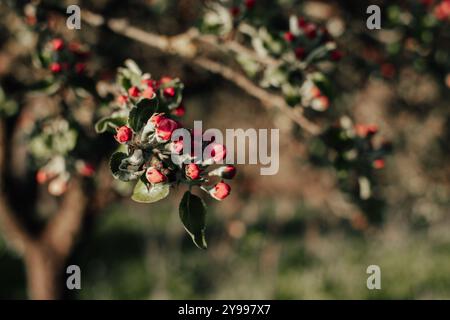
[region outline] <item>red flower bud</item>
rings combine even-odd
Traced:
[[[55,63],[57,62],[50,64],[50,70],[54,73],[58,73],[62,71],[62,65],[59,63]]]
[[[131,140],[133,134],[132,129],[126,126],[122,126],[116,129],[117,133],[114,137],[118,142],[123,144]]]
[[[317,86],[312,86],[311,89],[310,93],[312,97],[317,98],[321,96],[322,94],[320,90]]]
[[[179,106],[172,111],[172,114],[178,117],[180,117],[184,116],[185,112],[185,108],[184,105],[181,105]]]
[[[175,89],[172,87],[167,87],[169,88],[165,88],[163,91],[164,96],[169,97],[174,97],[175,95]]]
[[[298,20],[298,25],[300,28],[304,28],[307,24],[306,20],[302,17],[299,17]]]
[[[377,159],[373,161],[373,167],[376,169],[380,169],[384,168],[385,164],[385,163],[384,159]]]
[[[67,189],[67,179],[60,176],[56,178],[49,183],[48,188],[49,193],[55,196],[59,196],[63,194]]]
[[[149,122],[156,126],[164,119],[165,119],[164,113],[155,113],[150,117]]]
[[[223,178],[228,179],[233,179],[235,177],[236,173],[236,167],[232,165],[227,165],[224,169],[222,175]]]
[[[285,32],[283,36],[284,38],[287,42],[291,42],[293,41],[295,37],[294,36],[291,32]]]
[[[216,163],[221,162],[226,156],[226,150],[225,146],[222,145],[217,143],[213,143],[209,145],[211,146],[212,144],[211,155],[211,156]]]
[[[36,180],[38,184],[44,184],[49,178],[47,172],[41,169],[37,171],[36,176]]]
[[[307,23],[305,27],[303,28],[306,35],[309,39],[314,39],[316,37],[317,33],[317,27],[313,24],[311,23]]]
[[[343,55],[341,51],[337,50],[332,50],[330,54],[330,58],[332,61],[336,61],[336,62],[341,60]]]
[[[378,132],[378,128],[376,125],[372,124],[370,125],[356,124],[355,127],[356,134],[361,137],[365,137],[369,135],[373,135],[377,133]]]
[[[152,167],[151,167],[147,169],[146,173],[146,177],[149,182],[153,184],[157,184],[163,182],[167,180],[167,177],[159,171],[156,169]]]
[[[52,49],[55,51],[59,51],[63,49],[64,47],[64,41],[60,38],[56,38],[51,41]]]
[[[444,20],[450,17],[450,1],[445,0],[443,1],[435,7],[434,14],[438,20]]]
[[[172,143],[170,147],[171,152],[175,153],[176,154],[181,154],[183,150],[183,146],[184,148],[182,137],[180,137],[180,140],[173,142]]]
[[[75,66],[75,70],[77,74],[80,74],[84,72],[86,68],[86,64],[84,63],[76,63]]]
[[[256,2],[256,0],[245,0],[245,5],[248,10],[250,10],[255,6]]]
[[[154,80],[149,79],[145,79],[140,82],[143,84],[148,86],[146,87],[153,88],[153,90],[156,86],[156,81]]]
[[[199,178],[200,176],[200,169],[198,165],[193,163],[189,164],[185,167],[186,176],[192,180],[195,180]]]
[[[218,182],[213,189],[211,189],[210,193],[212,197],[218,200],[222,200],[224,199],[230,194],[231,188],[229,185],[223,182]]]
[[[297,59],[302,60],[305,56],[305,49],[301,47],[296,47],[294,51],[295,51],[295,56],[296,54]]]
[[[80,43],[75,41],[73,41],[69,43],[69,49],[71,52],[78,53],[76,52],[80,51],[81,47]]]
[[[95,169],[93,165],[89,163],[83,163],[79,168],[79,172],[82,176],[86,177],[90,177],[94,175],[95,171]]]
[[[328,97],[323,95],[320,95],[320,96],[316,98],[313,100],[311,105],[314,110],[320,111],[324,111],[328,109],[330,103]]]
[[[240,11],[239,7],[235,6],[234,6],[230,8],[230,12],[233,17],[235,17],[239,15]]]
[[[139,97],[140,93],[139,87],[138,89],[136,86],[133,86],[128,89],[128,94],[132,97]]]
[[[160,80],[160,82],[159,80],[160,84],[165,84],[171,82],[173,79],[171,77],[167,76],[163,76]]]
[[[381,65],[381,74],[386,78],[390,79],[394,77],[396,72],[395,66],[393,64],[387,63],[385,63]]]
[[[121,105],[125,105],[128,101],[128,96],[124,95],[120,95],[119,97],[118,95],[117,102]]]
[[[164,141],[169,141],[174,130],[176,130],[179,126],[177,122],[171,119],[167,118],[164,117],[164,118],[160,120],[158,124],[156,126],[156,133],[159,138]]]
[[[227,166],[222,166],[213,170],[208,173],[209,176],[218,176],[225,179],[233,179],[236,174],[236,167],[232,165],[225,165]]]
[[[142,96],[143,97],[148,99],[152,99],[154,95],[154,89],[152,87],[148,87],[143,91]]]

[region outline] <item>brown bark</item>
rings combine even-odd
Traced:
[[[28,292],[29,297],[34,300],[49,300],[58,299],[60,296],[60,289],[62,286],[60,285],[61,273],[64,262],[61,256],[50,247],[41,242],[32,242],[27,248],[24,258],[26,269]]]
[[[8,149],[4,122],[0,120],[0,227],[2,235],[13,250],[23,257],[26,268],[26,272],[28,288],[28,294],[31,299],[57,299],[61,297],[61,289],[64,285],[62,275],[65,261],[71,252],[76,238],[82,228],[83,218],[88,209],[89,201],[83,190],[81,178],[73,178],[58,210],[50,220],[41,235],[34,238],[18,218],[16,213],[9,204],[9,200],[5,191],[4,180],[7,158],[6,154]],[[110,181],[106,177],[105,181]],[[104,187],[99,189],[104,191]]]

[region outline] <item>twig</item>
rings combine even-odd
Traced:
[[[152,33],[130,25],[126,19],[119,19],[115,18],[106,20],[100,15],[85,10],[82,15],[82,19],[91,26],[98,27],[106,25],[111,30],[116,33],[137,41],[164,52],[182,57],[188,59],[198,66],[205,70],[219,75],[235,84],[249,94],[261,101],[264,107],[269,108],[276,106],[285,113],[292,120],[309,133],[313,135],[318,135],[321,131],[320,127],[306,118],[300,109],[296,110],[292,108],[287,104],[282,96],[272,93],[261,88],[240,73],[229,67],[208,58],[202,57],[199,53],[195,40],[212,42],[206,38],[199,38],[198,33],[195,29],[190,29],[186,32],[172,37],[163,36]],[[245,50],[248,54],[248,49],[233,42],[229,42],[227,45],[233,51]]]

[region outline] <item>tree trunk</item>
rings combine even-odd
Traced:
[[[62,270],[63,262],[56,252],[46,245],[41,243],[32,243],[26,250],[24,260],[25,260],[29,298],[35,300],[52,300],[60,298],[62,285]]]

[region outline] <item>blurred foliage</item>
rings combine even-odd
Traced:
[[[208,124],[225,126],[232,121],[238,126],[278,126],[289,135],[282,136],[281,160],[283,165],[278,176],[269,179],[261,177],[250,168],[243,168],[239,186],[233,192],[228,209],[216,209],[213,204],[207,216],[209,248],[205,253],[193,247],[180,224],[175,205],[181,197],[151,207],[123,202],[112,204],[108,210],[96,213],[67,264],[78,264],[82,271],[82,291],[65,291],[66,297],[72,299],[141,299],[164,298],[178,299],[211,298],[249,299],[266,298],[294,299],[331,298],[356,299],[404,299],[450,298],[450,233],[449,210],[450,206],[449,157],[450,118],[448,104],[450,82],[448,24],[432,19],[423,6],[409,6],[413,1],[381,1],[384,31],[367,33],[364,29],[364,10],[372,1],[296,1],[282,0],[280,6],[296,6],[313,20],[326,24],[344,52],[342,63],[329,73],[328,82],[333,84],[333,103],[326,112],[338,122],[343,110],[362,123],[380,123],[380,131],[392,140],[395,152],[386,162],[385,168],[367,179],[379,181],[370,188],[375,197],[360,201],[357,213],[345,218],[346,208],[334,210],[327,200],[332,197],[328,180],[311,172],[326,172],[339,180],[340,172],[330,173],[323,168],[323,160],[339,169],[344,164],[332,151],[327,153],[322,142],[312,145],[312,159],[317,167],[307,167],[304,155],[290,143],[292,129],[281,116],[269,123],[256,102],[220,79],[198,73],[171,57],[165,56],[102,29],[95,32],[87,27],[80,37],[95,45],[97,63],[112,71],[130,56],[158,76],[173,74],[186,81],[187,115],[192,120],[204,116]],[[191,1],[132,1],[126,8],[121,1],[80,1],[81,6],[104,14],[133,17],[133,24],[164,34],[178,34],[198,21],[199,3]],[[20,259],[0,239],[0,298],[25,298],[25,271]],[[11,117],[21,101],[15,100],[16,91],[24,90],[17,80],[29,85],[29,61],[19,56],[14,63],[16,80],[3,77],[1,85],[6,95],[0,94],[0,111]],[[382,272],[382,290],[372,291],[366,289],[366,267],[372,264],[380,265]],[[10,30],[1,24],[0,40],[13,36],[27,44],[28,38],[23,30]],[[356,180],[360,185],[343,184],[342,188],[358,192],[367,187],[367,181]],[[250,75],[260,69],[243,57],[237,57]],[[362,158],[362,170],[372,162]],[[375,145],[382,146],[384,141],[377,135]],[[11,52],[11,48],[5,49],[1,41],[2,52]],[[364,149],[368,141],[358,141]],[[287,22],[281,29],[288,30]]]

